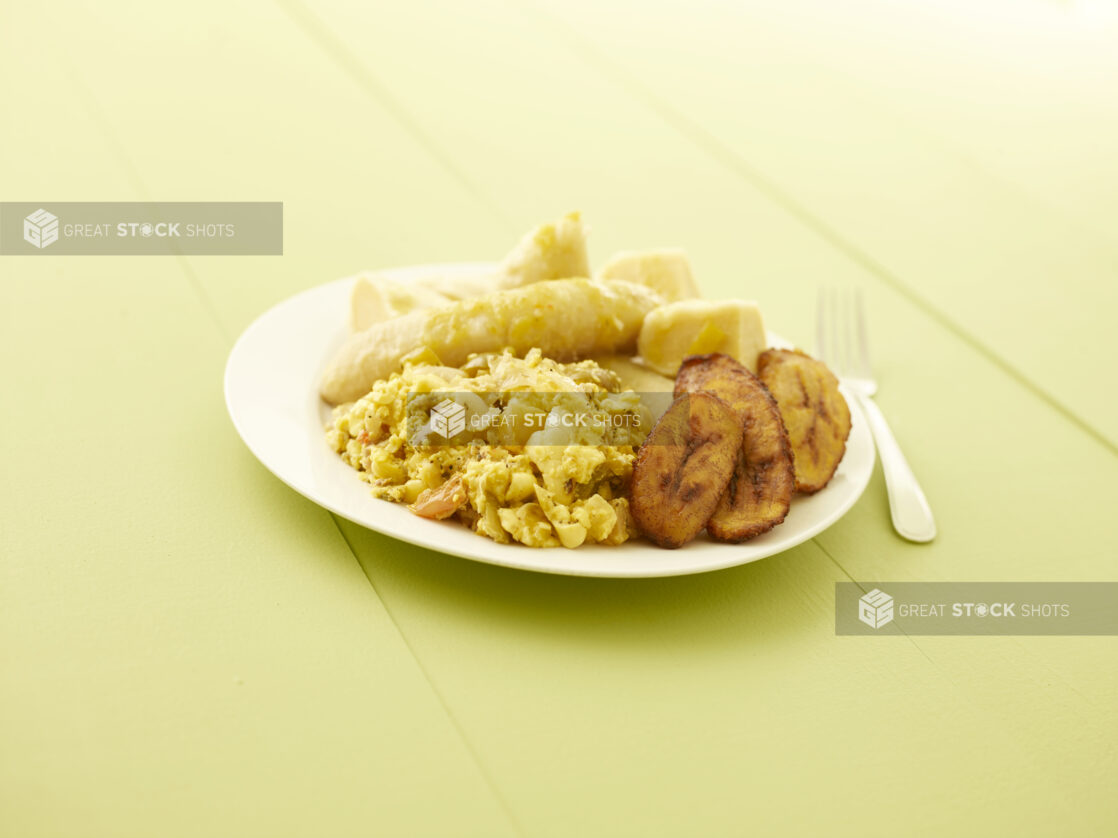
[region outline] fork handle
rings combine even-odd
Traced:
[[[937,530],[932,512],[925,496],[890,428],[883,413],[873,400],[864,394],[856,393],[856,397],[866,415],[879,452],[886,484],[893,526],[899,535],[913,542],[929,542],[935,538]]]

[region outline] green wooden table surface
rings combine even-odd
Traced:
[[[1097,2],[624,2],[490,0],[401,3],[205,0],[187,6],[62,0],[0,8],[0,187],[2,200],[283,200],[283,257],[0,257],[3,502],[0,506],[0,836],[379,836],[1102,835],[1118,832],[1118,642],[1112,637],[835,637],[834,584],[839,581],[1115,581],[1118,409],[1113,383],[1118,299],[1118,16]],[[892,533],[880,469],[846,518],[797,550],[749,566],[687,578],[622,581],[543,576],[482,565],[408,546],[333,517],[272,478],[236,437],[221,400],[222,367],[234,339],[257,314],[294,292],[367,267],[499,257],[525,228],[577,207],[591,224],[593,260],[625,247],[685,246],[706,295],[756,297],[773,329],[809,346],[818,287],[859,285],[867,298],[883,408],[934,506],[941,536],[930,546],[909,545]]]

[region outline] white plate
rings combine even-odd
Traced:
[[[854,423],[843,462],[828,487],[816,495],[796,498],[784,523],[767,533],[740,545],[715,543],[703,536],[678,550],[662,550],[640,539],[615,547],[588,544],[577,549],[533,549],[518,544],[502,545],[478,535],[455,522],[430,521],[411,514],[404,506],[372,498],[368,486],[326,444],[324,430],[331,411],[317,396],[318,375],[346,336],[351,280],[344,279],[305,291],[271,308],[248,327],[236,343],[227,362],[224,385],[226,404],[236,429],[254,455],[282,481],[312,501],[349,520],[389,536],[444,553],[493,564],[549,573],[604,577],[651,577],[689,574],[740,565],[785,551],[811,538],[838,520],[861,497],[874,465],[874,448],[864,417],[856,403],[848,398]],[[469,275],[489,267],[477,263],[400,268],[382,272],[403,282],[428,274]],[[774,345],[784,344],[775,335],[769,334]]]

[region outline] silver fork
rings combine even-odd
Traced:
[[[847,390],[860,405],[869,423],[880,457],[887,488],[893,526],[899,535],[914,542],[929,542],[936,536],[936,525],[928,502],[881,411],[872,399],[877,390],[870,363],[864,306],[860,290],[847,295],[824,291],[819,293],[816,326],[817,355],[834,370]]]

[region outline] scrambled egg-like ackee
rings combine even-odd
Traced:
[[[584,543],[620,544],[636,533],[625,496],[636,451],[652,426],[652,413],[635,392],[623,392],[616,374],[589,361],[561,365],[533,349],[522,359],[509,352],[474,356],[460,368],[445,367],[427,350],[406,359],[403,371],[377,382],[369,393],[355,402],[335,408],[332,424],[327,430],[328,443],[373,487],[374,497],[410,504],[413,512],[428,518],[456,517],[482,535],[503,543],[513,540],[534,547],[576,547]]]

